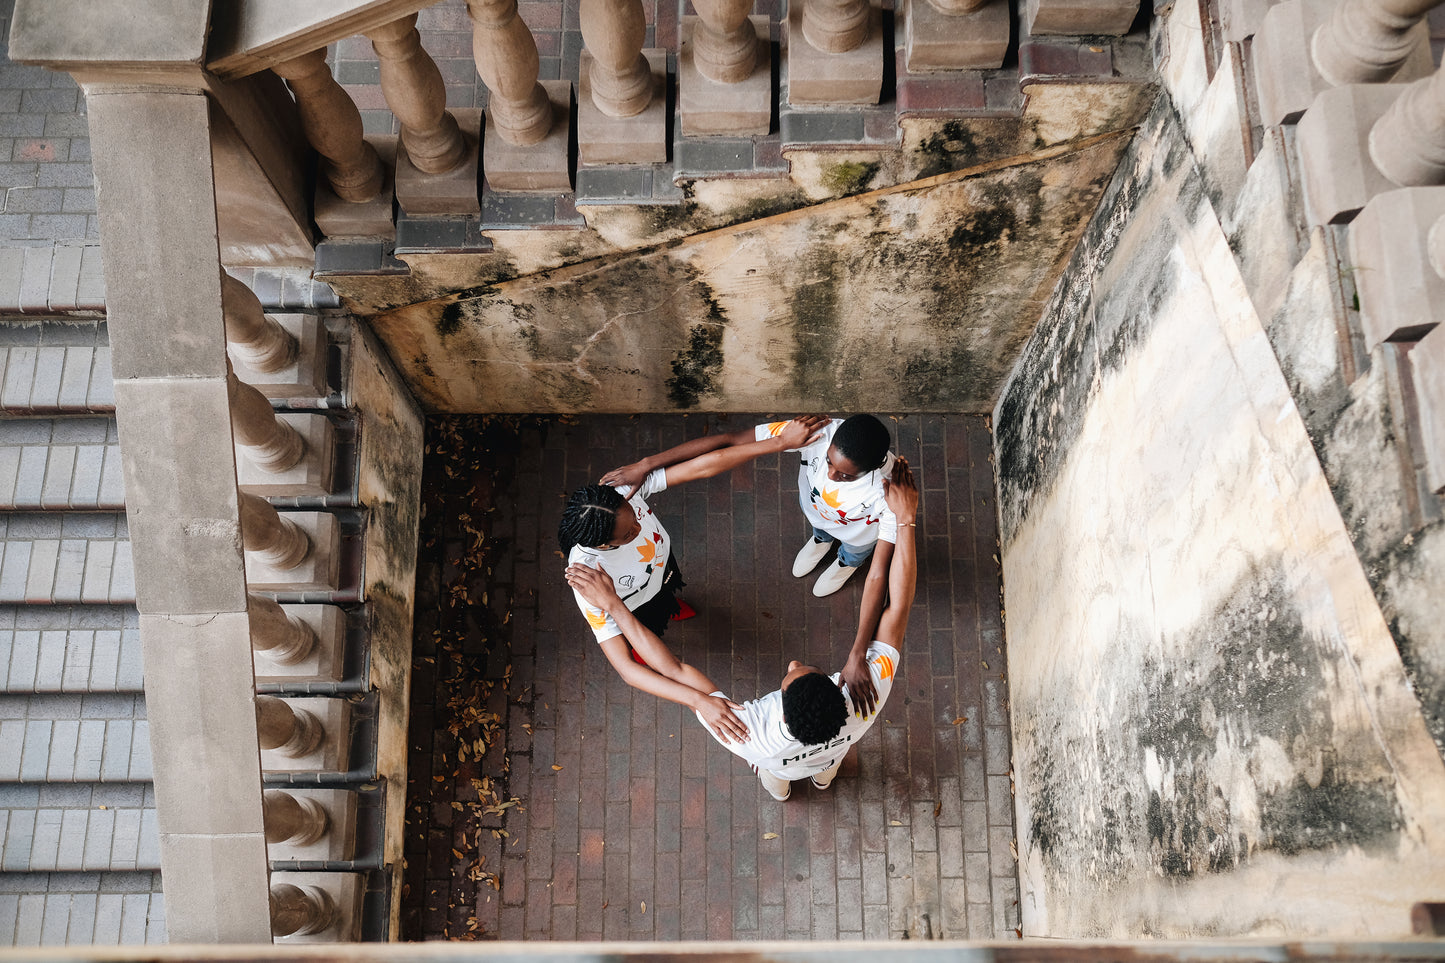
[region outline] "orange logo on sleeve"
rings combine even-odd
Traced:
[[[879,668],[879,677],[884,680],[889,679],[894,675],[895,667],[893,660],[888,655],[880,655],[873,660]]]
[[[767,427],[769,436],[772,437],[777,437],[783,431],[787,424],[788,423],[784,421],[769,423]]]
[[[600,610],[589,609],[584,610],[584,614],[590,626],[594,629],[601,629],[605,627],[607,619],[606,615]]]
[[[650,542],[646,542],[638,547],[641,564],[648,564],[654,559],[656,552],[654,544]]]

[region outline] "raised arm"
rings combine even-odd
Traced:
[[[723,743],[748,739],[747,728],[730,709],[736,704],[712,694],[719,687],[694,667],[680,661],[657,636],[643,625],[618,597],[611,579],[603,570],[575,564],[565,569],[567,581],[589,604],[604,611],[616,623],[622,634],[602,641],[600,645],[609,661],[628,684],[638,689],[685,706],[697,712]],[[647,664],[642,666],[630,657],[629,644]]]
[[[889,604],[878,623],[877,640],[887,643],[901,652],[916,589],[917,565],[916,542],[916,522],[919,494],[913,475],[905,459],[898,458],[892,476],[884,484],[886,501],[898,520],[897,538],[889,569]]]
[[[599,481],[617,488],[628,498],[650,472],[658,468],[669,468],[667,476],[669,486],[685,481],[715,476],[769,452],[778,452],[806,445],[827,422],[826,416],[810,415],[796,418],[778,435],[760,442],[754,440],[754,429],[746,429],[735,432],[701,436],[654,455],[608,472]],[[674,466],[684,471],[673,471]]]

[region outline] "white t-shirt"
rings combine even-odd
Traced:
[[[865,719],[854,713],[846,684],[840,688],[848,709],[847,720],[837,736],[827,743],[809,746],[794,738],[783,723],[782,690],[778,689],[758,699],[747,702],[735,713],[747,727],[750,735],[746,743],[720,743],[757,769],[763,769],[782,779],[796,780],[823,772],[844,756],[848,750],[877,720],[891,690],[893,678],[901,660],[900,652],[889,644],[874,640],[867,651],[867,665],[877,691],[875,711]],[[840,673],[830,676],[836,684]]]
[[[627,501],[641,527],[638,535],[627,545],[604,551],[577,545],[572,548],[566,564],[581,564],[596,568],[600,562],[602,568],[612,579],[617,593],[629,610],[633,611],[656,596],[661,586],[670,553],[670,537],[646,502],[645,497],[667,489],[665,469],[651,471]],[[590,606],[574,588],[574,597],[599,642],[622,634],[614,620],[600,609]]]
[[[852,548],[865,549],[880,539],[895,544],[897,536],[896,518],[884,500],[883,482],[891,473],[896,456],[889,451],[882,466],[849,482],[833,482],[828,479],[827,451],[842,420],[832,419],[813,444],[796,450],[802,459],[799,474],[799,504],[808,523]],[[755,441],[777,436],[788,422],[777,422],[756,426]]]

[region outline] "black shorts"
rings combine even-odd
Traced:
[[[675,595],[685,584],[673,553],[669,558],[665,568],[661,585],[655,596],[635,609],[633,613],[643,625],[659,637],[662,637],[673,616],[679,612],[679,605]]]

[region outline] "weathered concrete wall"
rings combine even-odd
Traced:
[[[855,406],[860,397],[881,410],[988,411],[1128,140],[1128,134],[1112,134],[1034,155],[847,198],[667,243],[475,288],[375,316],[371,322],[426,407],[449,412],[768,410],[825,410]]]
[[[1233,935],[1397,936],[1409,933],[1408,904],[1445,890],[1445,772],[1403,673],[1400,658],[1168,101],[1162,100],[1126,156],[997,409],[996,423],[1024,930],[1029,935],[1190,938]]]

